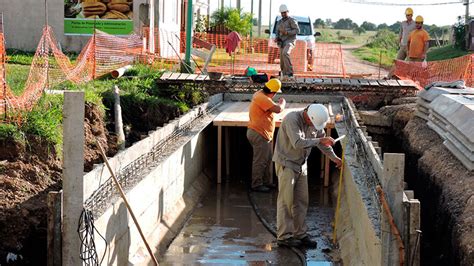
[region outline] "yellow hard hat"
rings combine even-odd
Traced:
[[[406,8],[405,13],[405,15],[413,15],[413,9],[411,8]]]
[[[424,21],[423,17],[419,15],[418,15],[415,20],[416,23],[423,23]]]
[[[279,79],[274,78],[272,79],[271,79],[267,82],[265,84],[266,87],[272,92],[276,93],[281,92],[281,83]]]

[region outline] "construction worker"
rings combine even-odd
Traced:
[[[426,56],[429,46],[429,41],[430,37],[427,31],[423,29],[423,25],[424,21],[422,16],[417,16],[415,20],[416,25],[416,29],[409,34],[408,43],[408,61],[426,61]]]
[[[298,24],[295,19],[290,17],[288,9],[286,5],[282,4],[279,8],[280,13],[282,18],[277,22],[276,29],[276,37],[275,41],[280,49],[280,56],[281,78],[285,79],[293,76],[293,69],[290,57],[291,50],[295,47],[296,40],[296,36],[300,31]]]
[[[311,104],[303,110],[292,112],[286,115],[281,124],[277,138],[273,159],[279,183],[279,192],[277,202],[277,243],[281,246],[304,246],[312,248],[316,247],[316,241],[312,240],[307,234],[307,226],[305,222],[308,206],[308,186],[306,170],[306,161],[311,151],[312,147],[317,147],[327,156],[340,167],[342,163],[340,158],[333,152],[334,139],[330,137],[325,137],[324,129],[329,119],[328,109],[323,104]]]
[[[415,23],[412,18],[413,18],[413,9],[408,7],[405,11],[406,20],[401,23],[401,25],[399,35],[399,50],[397,54],[397,60],[405,60],[408,52],[407,47],[408,38],[410,34],[415,28]]]
[[[277,79],[270,79],[265,85],[263,89],[254,93],[252,99],[249,109],[249,118],[250,118],[246,135],[253,149],[252,176],[251,188],[255,191],[260,192],[269,192],[273,186],[272,181],[272,177],[270,174],[270,170],[272,159],[272,141],[275,128],[275,121],[274,114],[282,112],[285,108],[286,102],[284,98],[280,98],[276,104],[272,99],[277,93],[281,92],[281,82]]]

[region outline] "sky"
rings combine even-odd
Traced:
[[[394,23],[405,19],[404,12],[407,7],[413,7],[415,18],[418,14],[423,16],[426,24],[435,24],[439,26],[455,24],[458,16],[464,16],[466,10],[461,0],[369,0],[365,1],[357,0],[293,0],[289,1],[281,0],[262,0],[262,19],[264,25],[269,23],[270,1],[272,2],[272,18],[278,13],[278,9],[281,4],[286,4],[290,12],[290,15],[309,16],[313,19],[320,18],[325,19],[330,18],[334,22],[342,18],[349,18],[360,25],[362,22],[367,21],[377,24],[386,23],[390,25]],[[460,2],[456,4],[427,6],[403,6],[381,5],[374,5],[351,3],[352,2],[380,2],[384,3],[413,4],[439,3],[452,2]],[[245,12],[250,12],[251,0],[241,0],[241,4]],[[221,0],[210,0],[211,4],[211,11],[217,9]],[[224,5],[229,6],[236,7],[236,0],[224,0]],[[258,16],[258,6],[259,0],[253,0],[254,4],[254,17]],[[470,10],[474,13],[474,4],[471,3]]]

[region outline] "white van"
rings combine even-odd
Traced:
[[[290,16],[297,21],[300,31],[300,33],[296,36],[297,40],[303,40],[307,42],[308,56],[308,60],[312,65],[313,55],[313,51],[315,47],[315,36],[321,36],[319,32],[314,33],[311,17]],[[268,63],[274,63],[275,59],[279,59],[279,48],[275,42],[276,34],[276,26],[277,22],[281,19],[281,16],[276,16],[274,23],[271,26],[272,30],[271,34],[268,29],[264,32],[271,35],[268,42]]]

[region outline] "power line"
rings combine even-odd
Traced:
[[[395,3],[374,1],[356,0],[343,0],[346,2],[357,4],[375,5],[396,6],[431,6],[442,5],[461,4],[466,2],[462,0],[454,2],[453,1],[449,2],[426,3]],[[472,2],[469,3],[474,3],[474,1]]]

